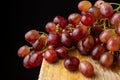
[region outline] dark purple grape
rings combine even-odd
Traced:
[[[89,35],[83,40],[82,44],[83,42],[83,47],[84,47],[86,51],[91,51],[94,47],[94,40],[93,36]]]
[[[79,65],[80,61],[79,60],[77,57],[71,56],[73,57],[66,58],[64,61],[64,65],[66,69],[70,71],[74,71],[78,70]]]
[[[48,39],[48,44],[51,45],[58,45],[60,42],[61,38],[59,34],[57,33],[49,33],[48,37],[47,41]]]
[[[53,49],[49,49],[44,53],[44,57],[47,62],[52,63],[56,62],[57,58],[57,54],[55,50]]]
[[[97,37],[94,37],[95,45],[100,45],[102,43],[99,38],[99,36],[95,36]]]
[[[45,29],[48,33],[53,32],[57,31],[56,30],[56,24],[52,22],[48,22],[45,27]]]
[[[80,53],[80,54],[84,55],[88,55],[89,54],[88,50],[87,52],[83,46],[82,40],[80,40],[77,44],[77,48]]]
[[[64,17],[60,16],[56,16],[53,20],[53,21],[55,24],[59,24],[61,26],[59,27],[65,28],[67,25],[67,21]]]
[[[92,64],[90,62],[86,61],[81,61],[79,65],[79,70],[84,76],[91,77],[94,73],[94,68]]]
[[[64,46],[69,47],[73,46],[72,45],[72,40],[70,34],[71,33],[69,33],[65,31],[65,33],[64,31],[61,35],[61,42]]]
[[[102,27],[91,27],[90,30],[90,35],[92,35],[94,37],[99,36],[102,31],[103,31]]]
[[[23,66],[28,69],[29,69],[33,67],[30,63],[29,61],[31,56],[31,54],[26,55],[23,59]]]
[[[30,65],[33,65],[31,66],[36,67],[41,66],[43,59],[42,52],[40,51],[36,52],[33,52],[33,53],[30,58],[29,61]]]
[[[34,47],[34,50],[38,51],[43,49],[46,45],[47,41],[47,36],[43,35],[41,35],[39,39],[37,39],[33,44],[32,42],[33,49]]]
[[[104,53],[105,49],[105,47],[100,45],[96,45],[98,46],[95,46],[91,53],[92,58],[96,60],[99,60],[100,56]]]
[[[28,42],[32,43],[36,41],[38,39],[40,35],[39,36],[39,31],[35,30],[29,30],[29,31],[25,33],[25,40]]]
[[[55,49],[55,51],[56,51],[59,58],[63,58],[62,59],[67,57],[68,56],[68,52],[67,48],[66,48],[62,46]]]
[[[72,35],[73,40],[77,41],[81,40],[87,36],[88,34],[88,32],[87,27],[83,26],[79,26],[77,27],[73,30]]]
[[[94,23],[94,16],[90,13],[86,13],[84,14],[83,14],[81,18],[81,22],[83,25],[90,26]]]

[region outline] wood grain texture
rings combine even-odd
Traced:
[[[72,72],[71,72],[65,69],[63,63],[64,60],[60,60],[57,62],[53,64],[47,63],[44,59],[43,61],[40,72],[38,80],[120,80],[120,66],[116,66],[116,64],[115,64],[109,68],[110,69],[104,67],[99,64],[99,62],[92,59],[88,56],[84,56],[80,55],[78,51],[76,50],[70,50],[69,53],[71,56],[75,56],[79,58],[80,60],[81,61],[86,60],[90,62],[94,67],[94,75],[91,77],[90,78],[86,77],[79,72],[80,71]]]

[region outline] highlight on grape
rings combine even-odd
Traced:
[[[40,31],[35,30],[31,30],[25,33],[25,37],[24,35],[26,41],[31,44],[31,46],[25,45],[21,46],[18,50],[18,56],[22,58],[23,58],[23,64],[25,68],[29,69],[35,67],[41,66],[42,62],[43,58],[44,59],[49,63],[53,63],[53,64],[59,60],[59,59],[63,59],[65,63],[63,63],[65,68],[70,71],[74,71],[78,70],[84,75],[87,77],[93,76],[94,72],[94,68],[92,64],[90,62],[86,61],[80,61],[77,57],[69,55],[69,49],[74,48],[78,50],[80,54],[80,55],[89,56],[93,59],[98,61],[101,65],[108,68],[109,67],[114,63],[116,63],[120,66],[120,3],[109,3],[105,1],[101,0],[96,1],[93,6],[90,1],[81,1],[78,3],[78,7],[79,13],[71,13],[68,17],[68,19],[64,18],[64,17],[59,15],[55,16],[52,22],[50,22],[46,23],[45,28],[45,29],[47,33]],[[113,7],[115,4],[116,8]]]

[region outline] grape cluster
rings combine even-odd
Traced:
[[[75,71],[78,70],[84,75],[88,77],[92,76],[94,73],[94,68],[92,64],[90,62],[86,61],[80,61],[77,57],[69,55],[69,49],[74,48],[78,50],[80,54],[85,56],[87,55],[91,56],[92,59],[97,60],[101,63],[100,64],[108,68],[109,67],[114,63],[116,63],[120,66],[120,4],[118,3],[109,3],[102,0],[98,0],[92,6],[92,3],[88,1],[80,1],[78,4],[78,9],[81,13],[73,13],[69,15],[67,19],[59,15],[54,17],[53,21],[48,22],[45,26],[45,29],[47,33],[38,31],[36,30],[31,30],[25,33],[25,40],[30,43],[33,47],[30,47],[26,45],[21,46],[18,50],[18,56],[25,59],[23,59],[23,64],[25,68],[29,68],[41,66],[43,58],[48,62],[51,63],[57,62],[60,59],[64,59],[64,64],[65,68],[71,71]],[[119,6],[117,8],[113,8],[113,5]]]

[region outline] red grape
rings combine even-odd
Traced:
[[[91,53],[92,58],[96,60],[99,60],[100,56],[104,53],[105,49],[104,46],[98,45],[96,46],[95,46]]]
[[[81,22],[83,25],[90,26],[94,23],[94,16],[90,13],[86,13],[84,14],[83,14],[81,18]]]
[[[94,7],[89,8],[88,12],[92,14],[95,18],[97,18],[101,16],[100,9],[94,6]]]
[[[73,30],[72,35],[72,39],[76,41],[78,41],[84,38],[88,35],[88,32],[87,27],[83,26],[78,26],[80,27],[77,27]]]
[[[46,61],[50,63],[54,63],[57,59],[57,54],[55,50],[53,49],[49,49],[44,53],[44,57]]]
[[[101,3],[100,10],[101,14],[106,18],[108,18],[112,17],[113,13],[113,8],[111,4],[107,3],[103,3],[102,5]]]
[[[79,65],[79,71],[84,75],[88,77],[91,77],[94,73],[94,68],[92,64],[90,62],[86,61],[81,61]]]
[[[113,63],[114,58],[113,54],[109,53],[110,52],[105,52],[100,58],[100,62],[103,66],[108,67],[110,67]]]
[[[61,42],[64,46],[69,47],[73,46],[72,45],[72,41],[70,33],[69,33],[65,31],[65,33],[64,31],[61,35]]]
[[[112,36],[107,42],[107,49],[111,51],[118,51],[120,48],[120,36]]]
[[[117,26],[120,24],[120,12],[115,12],[117,13],[114,13],[111,19],[111,24]]]
[[[18,53],[17,53],[19,57],[23,57],[22,58],[29,54],[30,52],[30,47],[26,45],[22,46],[18,49]]]
[[[53,20],[53,21],[55,24],[59,24],[61,26],[59,27],[65,28],[67,25],[67,21],[64,17],[60,16],[56,16]]]
[[[94,26],[96,27],[91,27],[90,30],[90,35],[95,36],[93,37],[98,37],[103,30],[103,28],[101,27]]]
[[[95,7],[100,8],[100,6],[104,3],[106,3],[102,0],[97,0],[94,5]]]
[[[120,22],[117,28],[117,33],[120,37]]]
[[[109,39],[110,38],[115,35],[115,30],[113,29],[107,29],[102,32],[101,33],[99,37],[101,42],[107,43],[107,42]]]
[[[102,43],[99,38],[98,36],[96,37],[94,37],[95,45],[100,45]]]
[[[54,50],[56,51],[59,58],[63,58],[62,59],[67,57],[68,55],[68,51],[65,47],[61,46],[63,47],[59,47]]]
[[[91,51],[94,47],[94,38],[90,35],[88,35],[83,41],[83,47],[84,47],[86,51]]]
[[[65,68],[71,71],[75,71],[78,70],[79,64],[80,62],[78,58],[73,56],[68,58],[67,57],[64,61],[64,64]]]
[[[87,12],[88,10],[92,5],[90,1],[80,1],[78,4],[78,9],[83,12]]]
[[[35,30],[30,30],[26,33],[25,34],[25,40],[31,43],[35,42],[39,37],[40,36],[39,31]]]
[[[48,22],[45,27],[46,31],[50,33],[51,32],[55,32],[56,31],[56,27],[55,23],[51,22]]]
[[[29,61],[30,65],[33,65],[31,66],[36,67],[41,66],[43,59],[42,52],[40,51],[38,52],[33,52],[31,56],[30,57]]]
[[[120,54],[118,54],[117,59],[117,64],[120,65]]]
[[[78,25],[81,19],[81,15],[78,13],[73,13],[69,15],[68,19],[69,23],[73,24],[74,25]]]
[[[47,41],[48,39],[48,44],[51,45],[55,45],[59,44],[61,39],[59,34],[57,33],[49,33],[48,37]]]
[[[42,50],[45,46],[47,42],[47,36],[43,35],[41,35],[39,39],[38,39],[32,44],[33,48],[37,51]]]
[[[82,40],[80,40],[77,44],[77,49],[79,50],[80,54],[84,55],[88,55],[90,53],[87,51],[86,50],[83,46]]]
[[[23,66],[28,69],[33,67],[30,63],[29,61],[31,56],[31,54],[29,54],[25,56],[23,60]]]

